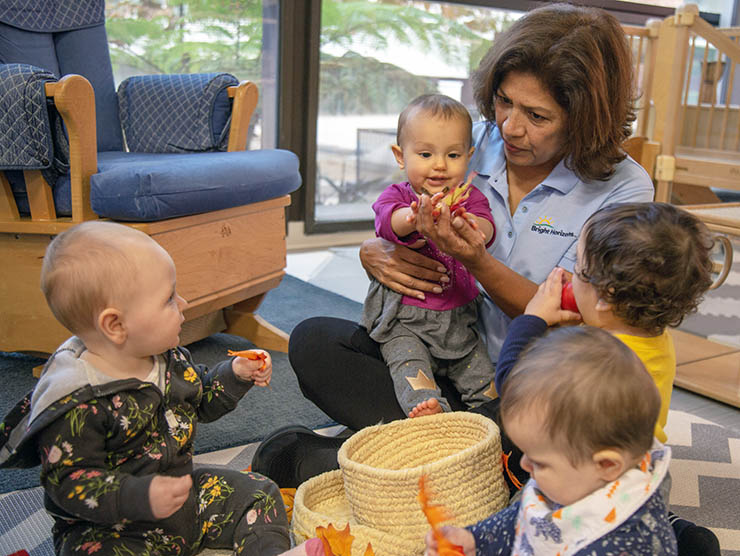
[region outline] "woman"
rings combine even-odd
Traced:
[[[464,264],[477,280],[484,295],[478,325],[492,361],[496,361],[511,318],[521,313],[538,286],[556,265],[573,271],[576,240],[584,221],[600,207],[614,202],[651,201],[654,189],[648,174],[622,151],[621,144],[629,136],[634,119],[631,53],[618,20],[601,10],[564,5],[550,5],[529,12],[497,38],[472,79],[476,102],[485,120],[474,127],[475,152],[468,169],[477,173],[474,183],[489,199],[496,225],[496,239],[487,252],[479,235],[444,208],[435,225],[432,219],[430,198],[422,197],[417,229],[444,251]],[[336,421],[356,430],[368,425],[405,417],[395,398],[392,382],[377,345],[357,323],[321,316],[300,323],[291,334],[290,359],[304,394]],[[360,254],[364,268],[383,284],[403,294],[423,297],[425,292],[438,290],[446,278],[435,263],[413,251],[378,238],[364,242]],[[440,384],[452,404],[455,394]]]
[[[473,126],[475,153],[467,168],[478,173],[473,183],[488,198],[496,227],[496,239],[487,251],[480,235],[444,207],[435,223],[430,198],[422,195],[416,230],[463,264],[476,277],[484,298],[479,311],[478,329],[495,364],[511,318],[520,314],[553,268],[559,266],[572,273],[576,257],[576,241],[584,222],[598,209],[611,203],[652,201],[654,192],[649,176],[620,146],[629,137],[635,116],[631,52],[618,20],[601,10],[554,3],[529,12],[497,37],[472,79],[476,103],[485,120]],[[406,417],[396,400],[393,383],[378,346],[356,322],[319,316],[300,323],[290,336],[289,358],[304,394],[332,418],[353,430]],[[293,438],[278,434],[260,446],[252,469],[267,474],[282,487],[286,477],[295,485],[319,472],[339,467],[335,456],[342,439],[318,437],[307,430]],[[407,248],[377,238],[364,243],[359,254],[365,270],[383,284],[405,295],[424,296],[424,292],[439,291],[446,278],[436,263]],[[718,540],[712,531],[670,514],[681,554],[720,555]],[[515,446],[502,434],[502,451],[516,454],[509,459],[509,469],[522,482],[528,474],[519,468]],[[451,386],[439,380],[439,385],[453,409],[465,409]],[[498,398],[473,409],[498,421]]]

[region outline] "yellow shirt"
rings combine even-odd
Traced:
[[[661,335],[653,337],[641,337],[624,334],[615,334],[615,336],[633,350],[639,357],[654,380],[660,393],[661,403],[660,413],[655,429],[655,435],[661,443],[666,443],[667,437],[663,429],[666,425],[674,379],[676,374],[676,361],[675,350],[671,335],[666,329]]]

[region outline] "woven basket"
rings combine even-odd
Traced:
[[[406,556],[423,554],[425,546],[423,537],[412,541],[358,523],[353,517],[344,491],[341,470],[335,470],[316,476],[301,484],[296,491],[291,527],[294,543],[298,544],[316,536],[316,527],[321,526],[326,527],[332,523],[336,529],[344,529],[346,525],[350,524],[350,534],[355,538],[352,547],[352,556],[363,556],[368,543],[371,543],[375,556]]]
[[[500,510],[507,504],[509,492],[503,477],[499,429],[493,421],[478,414],[466,412],[453,412],[396,421],[363,429],[348,439],[340,448],[338,459],[343,478],[344,491],[355,522],[412,541],[422,541],[429,527],[418,500],[420,476],[426,475],[432,503],[442,505],[453,516],[449,523],[461,526],[472,524]]]

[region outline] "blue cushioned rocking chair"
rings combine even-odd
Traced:
[[[0,351],[52,352],[69,334],[49,312],[39,286],[41,260],[52,236],[82,221],[99,218],[122,221],[149,234],[170,253],[177,267],[179,293],[189,302],[181,338],[185,344],[219,331],[237,334],[266,349],[287,351],[287,336],[254,314],[265,294],[281,282],[285,265],[285,208],[301,182],[296,155],[280,149],[245,151],[248,125],[257,101],[257,87],[227,74],[158,75],[129,78],[115,91],[104,23],[104,1],[9,0],[0,4],[0,262]]]

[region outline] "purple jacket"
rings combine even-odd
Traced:
[[[424,301],[404,295],[401,303],[429,309],[443,311],[464,305],[475,299],[479,292],[475,279],[460,262],[440,250],[428,239],[426,244],[418,250],[420,254],[430,257],[445,266],[450,282],[442,285],[443,290],[440,294],[426,293]],[[398,238],[391,227],[391,215],[397,209],[407,207],[414,201],[418,201],[418,196],[408,182],[393,184],[387,187],[372,206],[376,215],[375,221],[376,235],[392,242],[407,246],[422,238],[417,231],[403,238]],[[462,204],[468,212],[488,220],[494,225],[494,234],[487,246],[491,244],[495,236],[495,226],[488,201],[478,189],[471,185],[471,194]]]

